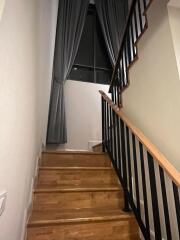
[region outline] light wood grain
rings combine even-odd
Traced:
[[[140,239],[139,237],[137,224],[136,224],[135,220],[129,219],[130,220],[118,221],[97,222],[87,223],[82,223],[53,226],[30,228],[28,228],[28,240],[86,240],[136,240]]]
[[[34,197],[34,205],[33,203],[34,210],[53,209],[57,209],[61,210],[70,208],[103,208],[107,207],[108,209],[111,208],[117,208],[121,209],[123,206],[123,194],[122,190],[111,191],[107,191],[103,190],[105,191],[85,191],[80,193],[79,191],[69,192],[36,192],[35,196]]]
[[[135,217],[131,214],[124,213],[122,210],[116,208],[116,209],[110,208],[112,209],[104,208],[92,208],[88,209],[84,208],[79,208],[81,209],[60,209],[50,210],[46,209],[42,210],[34,210],[31,217],[28,225],[29,227],[36,226],[41,226],[59,224],[75,223],[82,222],[80,223],[89,222],[105,221],[120,220],[125,220],[132,219]]]
[[[107,103],[111,106],[114,111],[124,122],[135,135],[140,142],[144,145],[149,152],[158,163],[166,172],[170,177],[176,184],[179,188],[180,186],[180,174],[175,168],[160,151],[156,148],[144,134],[137,128],[132,123],[124,113],[121,109],[119,109],[117,105],[114,104],[111,100],[103,91],[99,91],[102,96]]]
[[[68,153],[61,153],[61,152],[57,154],[55,153],[47,152],[49,153],[43,153],[42,156],[42,166],[44,167],[48,166],[59,167],[107,167],[111,166],[110,160],[106,154],[95,154],[97,153],[91,154],[84,154],[74,153],[76,154],[71,153],[71,152],[67,154]]]
[[[39,170],[38,183],[34,193],[33,210],[28,223],[27,230],[27,240],[78,240],[82,239],[93,240],[126,240],[130,239],[134,240],[139,239],[138,228],[137,224],[133,215],[122,211],[124,203],[123,192],[122,188],[119,184],[115,173],[111,166],[106,154],[94,154],[64,153],[52,154],[48,152],[43,154],[42,165]]]
[[[72,185],[78,187],[76,186],[87,185],[85,184],[94,186],[102,184],[104,186],[112,185],[118,184],[118,180],[113,170],[112,169],[104,170],[97,170],[99,169],[93,170],[85,170],[77,169],[73,170],[69,169],[63,170],[56,170],[52,169],[54,170],[40,170],[39,173],[39,177],[37,185],[37,187],[42,186],[54,185],[55,186],[67,186]]]

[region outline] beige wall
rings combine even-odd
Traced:
[[[35,175],[37,160],[40,154],[41,148],[41,142],[45,140],[48,106],[48,99],[51,79],[50,72],[52,68],[53,48],[54,40],[53,36],[55,27],[54,25],[57,13],[57,9],[54,4],[58,1],[16,0],[7,0],[6,3],[3,16],[0,22],[0,119],[0,192],[6,190],[8,195],[5,210],[2,216],[0,216],[0,240],[19,240],[23,239],[27,210],[31,200],[31,194],[33,179]]]
[[[138,45],[139,53],[139,59],[130,70],[130,87],[124,92],[123,97],[124,110],[129,117],[134,123],[138,127],[142,130],[145,134],[162,152],[176,168],[180,169],[180,150],[179,146],[180,128],[180,81],[177,67],[176,58],[174,51],[172,38],[168,16],[167,5],[167,0],[159,0],[157,1],[153,1],[151,7],[148,11],[149,28],[143,36]]]

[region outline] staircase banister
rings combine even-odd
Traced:
[[[110,83],[109,93],[114,79],[115,73],[118,67],[118,64],[120,60],[123,49],[123,45],[126,37],[126,33],[131,20],[132,15],[134,10],[134,8],[136,4],[137,0],[132,0],[132,1],[128,15],[125,26],[124,27],[122,35],[123,36],[121,40],[120,47],[117,60],[116,59],[116,63],[114,67]]]
[[[167,159],[151,142],[142,132],[141,130],[134,126],[134,124],[130,121],[126,115],[117,105],[113,103],[109,97],[101,90],[99,91],[104,100],[111,106],[113,110],[124,122],[139,140],[146,148],[153,157],[158,163],[165,171],[176,185],[179,187],[180,187],[180,172],[178,172],[175,168]]]

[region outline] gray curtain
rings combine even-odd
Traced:
[[[128,1],[126,0],[96,0],[95,2],[98,15],[101,25],[108,52],[112,65],[113,66],[115,65],[118,55],[120,48],[120,44],[122,36],[124,25],[125,25],[126,17],[128,9]]]
[[[62,144],[67,142],[67,135],[65,114],[64,91],[64,84],[70,72],[74,62],[80,41],[85,21],[89,3],[89,0],[59,0],[59,4],[57,24],[55,48],[54,59],[53,74],[51,94],[49,114],[48,128],[47,133],[47,143]]]

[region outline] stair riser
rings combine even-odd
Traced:
[[[118,191],[113,192],[109,191],[111,192],[78,192],[56,193],[36,193],[34,197],[34,210],[53,209],[58,209],[79,208],[101,208],[105,207],[110,208],[118,208],[122,209],[123,207],[123,196],[122,192]]]
[[[92,184],[96,185],[101,184],[105,185],[108,184],[116,184],[118,183],[117,178],[113,171],[111,170],[40,170],[39,175],[38,185],[52,185],[56,186],[59,185],[63,186],[70,185],[74,185],[76,186],[81,185]]]
[[[109,158],[105,155],[93,155],[75,154],[47,154],[47,153],[42,155],[42,166],[50,166],[69,167],[73,167],[77,166],[82,167],[103,167],[110,166],[111,164]]]
[[[77,240],[81,239],[94,240],[94,239],[101,240],[128,240],[132,239],[134,240],[139,239],[138,237],[137,230],[137,226],[134,220],[129,220],[125,221],[115,221],[88,223],[61,225],[45,227],[38,227],[28,228],[28,240],[51,240],[49,239],[57,240],[61,239],[62,240]]]

